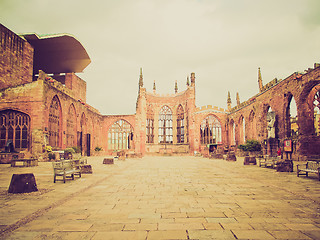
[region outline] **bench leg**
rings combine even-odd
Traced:
[[[56,181],[56,175],[54,175],[54,184]]]
[[[66,181],[66,173],[64,173],[63,178],[64,184]]]

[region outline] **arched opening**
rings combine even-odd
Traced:
[[[276,115],[274,111],[273,112],[270,106],[268,106],[267,109],[266,119],[267,125],[267,137],[270,138],[276,138]]]
[[[62,116],[61,105],[57,96],[58,95],[54,96],[51,102],[49,110],[49,124],[48,128],[49,136],[49,145],[53,147],[61,147],[61,130]]]
[[[235,124],[233,119],[231,119],[229,127],[229,133],[230,145],[232,146],[236,145],[235,132]]]
[[[108,146],[109,150],[123,150],[132,149],[133,147],[133,129],[131,125],[125,120],[118,120],[109,128],[108,135]]]
[[[245,127],[245,120],[243,116],[240,116],[239,123],[239,144],[244,144],[245,142],[245,132],[246,134]]]
[[[76,127],[76,112],[75,108],[73,104],[71,104],[68,111],[67,124],[66,142],[68,147],[71,147],[76,146],[76,136],[77,132]]]
[[[292,94],[289,94],[288,99],[288,103],[286,109],[286,118],[285,122],[286,128],[286,137],[291,138],[297,138],[298,136],[298,127],[297,108],[296,103],[294,98]]]
[[[219,119],[213,115],[208,115],[207,117],[202,120],[200,127],[200,141],[202,145],[213,144],[222,143],[221,130],[221,125]]]
[[[147,111],[146,128],[146,142],[149,143],[154,143],[154,113],[151,105],[148,105]]]
[[[185,134],[184,127],[184,111],[182,105],[179,105],[178,109],[177,110],[177,143],[184,143],[184,132]]]
[[[320,136],[320,89],[319,92],[318,90],[314,96],[313,102],[314,112],[314,131],[316,135],[316,136]]]
[[[173,138],[172,119],[172,110],[167,106],[163,106],[160,111],[159,114],[159,143],[173,143]]]
[[[248,139],[257,139],[256,118],[255,112],[253,110],[250,112],[248,124],[249,128],[248,135]]]
[[[13,144],[14,149],[19,151],[24,150],[29,148],[30,130],[30,118],[28,115],[18,111],[12,110],[5,110],[0,112],[0,149],[4,149],[8,143]]]

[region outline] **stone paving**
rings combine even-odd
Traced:
[[[297,177],[295,173],[279,173],[272,169],[243,165],[243,158],[238,158],[238,162],[228,162],[223,160],[189,157],[146,157],[138,159],[117,160],[114,165],[102,165],[103,157],[89,157],[88,162],[93,166],[93,173],[65,182],[60,181],[53,183],[52,165],[48,162],[40,163],[38,167],[24,168],[13,168],[6,164],[0,165],[0,239],[131,239],[265,239],[320,239],[320,183],[316,177]],[[34,193],[22,194],[7,194],[12,173],[34,173],[39,191]]]

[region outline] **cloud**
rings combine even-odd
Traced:
[[[139,68],[143,68],[145,87],[151,92],[154,79],[159,93],[174,93],[174,81],[178,80],[179,92],[184,90],[187,75],[196,71],[197,81],[197,105],[215,105],[226,108],[227,91],[231,91],[234,104],[236,92],[239,92],[241,101],[247,100],[258,92],[257,77],[257,68],[261,67],[264,84],[275,78],[285,78],[295,71],[302,70],[312,66],[314,62],[319,62],[319,5],[318,1],[285,0],[281,1],[270,0],[266,1],[246,0],[152,0],[139,0],[135,1],[123,0],[111,1],[57,0],[53,1],[45,0],[2,0],[0,4],[0,14],[2,23],[15,32],[36,32],[40,34],[67,32],[74,35],[84,46],[87,50],[92,62],[80,76],[87,82],[87,102],[105,114],[134,114],[138,88]]]

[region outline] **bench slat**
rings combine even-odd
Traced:
[[[297,167],[297,176],[304,175],[308,177],[308,173],[316,173],[318,176],[319,182],[320,180],[320,164],[319,162],[311,161],[307,161],[307,163],[303,164],[298,164]]]

